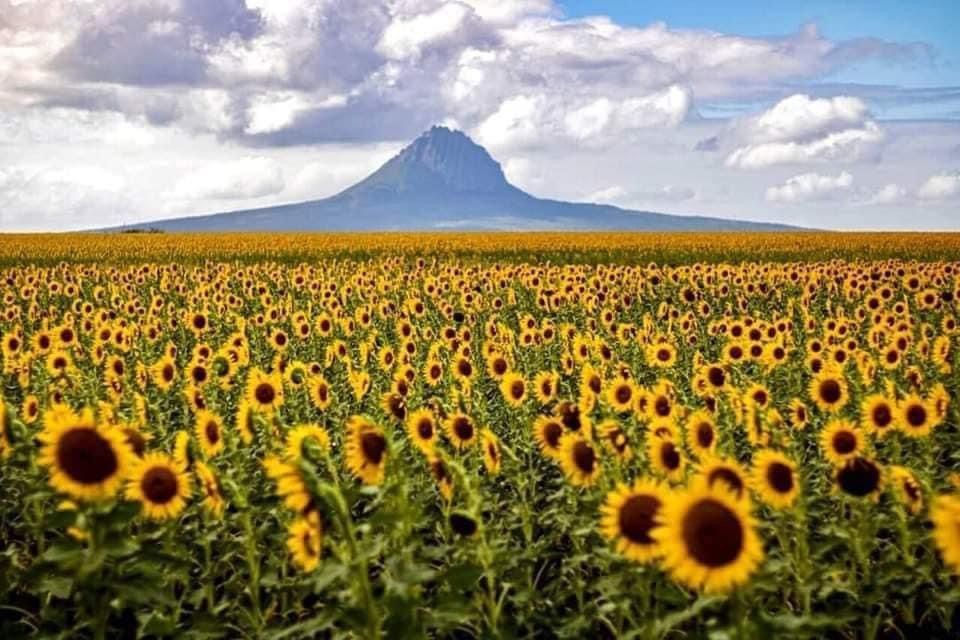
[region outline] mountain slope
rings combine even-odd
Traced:
[[[423,230],[451,229],[466,230],[686,230],[694,231],[781,230],[791,228],[783,225],[627,210],[609,205],[567,202],[536,198],[507,182],[500,165],[488,152],[461,132],[435,126],[366,178],[336,195],[325,199],[256,209],[158,221],[129,226],[123,229],[153,228],[169,231],[268,231]]]

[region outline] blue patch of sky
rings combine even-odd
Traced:
[[[741,0],[726,2],[643,0],[563,0],[559,3],[566,16],[574,18],[592,15],[606,15],[618,23],[639,26],[661,21],[673,28],[705,29],[725,33],[755,37],[781,36],[798,32],[803,25],[814,22],[823,36],[835,41],[871,37],[898,43],[926,43],[934,49],[934,58],[896,63],[886,60],[869,60],[850,65],[830,75],[797,86],[798,92],[808,89],[817,94],[871,94],[867,99],[876,115],[882,118],[956,118],[960,107],[960,98],[955,91],[937,94],[908,92],[881,94],[849,85],[872,85],[910,89],[944,87],[960,89],[960,0],[866,0],[786,2],[779,0],[752,2]],[[703,117],[725,117],[756,108],[752,103],[700,105]]]

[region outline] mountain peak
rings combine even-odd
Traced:
[[[506,179],[499,163],[482,147],[461,131],[442,126],[435,125],[422,134],[376,172],[357,186],[374,187],[378,191],[388,189],[397,193],[425,189],[441,189],[446,192],[489,193],[512,189]]]

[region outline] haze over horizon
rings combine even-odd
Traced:
[[[644,210],[835,229],[960,229],[960,44],[951,32],[960,21],[960,8],[947,1],[914,5],[896,0],[776,4],[757,13],[754,3],[737,2],[705,7],[700,3],[522,0],[269,0],[0,0],[0,231],[85,229],[326,198],[361,180],[435,123],[463,130],[499,160],[510,183],[540,197]]]

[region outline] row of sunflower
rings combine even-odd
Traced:
[[[631,266],[379,258],[296,264],[254,263],[21,266],[7,269],[3,280],[0,528],[4,638],[74,629],[78,635],[349,635],[362,637],[444,635],[697,635],[948,634],[953,628],[960,560],[957,430],[959,264],[949,262],[855,261]]]

